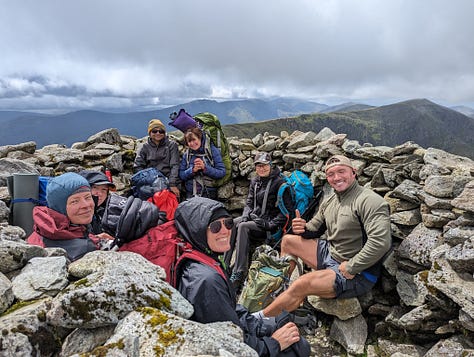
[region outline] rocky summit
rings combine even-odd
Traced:
[[[394,251],[384,263],[383,275],[371,293],[359,298],[335,300],[312,297],[308,299],[318,317],[318,328],[305,336],[311,341],[313,356],[330,356],[339,354],[377,356],[474,356],[474,162],[468,158],[454,155],[435,148],[424,148],[411,141],[395,147],[377,146],[352,140],[325,127],[321,132],[283,132],[279,135],[259,134],[252,138],[229,137],[232,160],[232,181],[219,189],[219,198],[237,216],[243,207],[248,191],[249,178],[254,171],[253,158],[257,151],[271,152],[275,163],[286,173],[298,168],[309,175],[315,188],[326,194],[329,190],[322,167],[328,157],[335,154],[348,155],[357,168],[359,182],[383,196],[390,205]],[[243,343],[241,330],[230,323],[201,324],[188,320],[194,309],[179,293],[164,281],[165,272],[135,253],[103,251],[93,252],[70,264],[63,250],[32,246],[25,243],[26,231],[9,223],[11,197],[7,185],[7,178],[15,173],[33,173],[48,176],[84,169],[110,169],[119,192],[127,194],[136,148],[145,140],[122,135],[115,129],[108,129],[72,146],[51,145],[38,149],[34,142],[0,147],[0,356],[256,356],[255,352]],[[172,136],[183,148],[181,135]]]

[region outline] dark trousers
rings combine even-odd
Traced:
[[[267,237],[267,232],[262,230],[252,221],[242,222],[240,217],[234,218],[234,226],[231,237],[231,248],[225,255],[225,262],[229,267],[234,249],[236,254],[234,263],[233,272],[241,272],[246,273],[248,269],[251,246],[255,246],[263,243]]]

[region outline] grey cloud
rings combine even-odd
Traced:
[[[329,101],[335,99],[359,101],[424,97],[474,105],[474,45],[472,41],[474,2],[467,0],[448,2],[441,0],[338,1],[280,0],[269,2],[247,0],[224,2],[217,0],[184,1],[142,0],[133,3],[113,0],[67,2],[28,0],[2,3],[5,10],[0,13],[0,48],[6,49],[0,58],[0,91],[8,98],[32,96],[45,106],[55,97],[68,98],[70,103],[100,104],[107,97],[107,105],[117,97],[116,106],[125,106],[136,102],[161,103],[210,97],[229,98],[272,96],[301,96]],[[16,89],[7,85],[10,78],[24,78],[31,84],[30,88]],[[5,107],[5,101],[0,99],[0,109]]]

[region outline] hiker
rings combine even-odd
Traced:
[[[195,260],[186,260],[177,273],[178,277],[177,290],[194,306],[194,313],[190,319],[202,323],[208,323],[222,321],[230,321],[239,326],[244,332],[244,342],[252,348],[256,350],[259,356],[309,356],[310,348],[308,342],[299,333],[297,326],[292,322],[285,322],[289,314],[285,313],[274,319],[261,320],[254,318],[242,305],[236,305],[236,296],[232,285],[228,279],[228,275],[221,276],[214,268]],[[193,197],[181,203],[176,210],[175,221],[179,234],[197,250],[213,258],[216,264],[226,270],[222,255],[230,249],[230,239],[233,220],[222,203],[203,197]]]
[[[102,233],[103,231],[101,222],[106,208],[106,202],[110,191],[115,191],[116,187],[114,183],[110,181],[107,176],[103,173],[99,171],[87,170],[81,170],[78,174],[85,178],[88,182],[91,187],[91,193],[93,197],[95,204],[95,208],[93,218],[91,223],[92,229],[92,233],[97,234]]]
[[[371,290],[380,275],[381,259],[391,246],[390,216],[388,203],[380,196],[371,190],[360,186],[356,179],[356,170],[349,158],[341,155],[335,155],[327,160],[325,170],[327,181],[335,191],[322,204],[315,216],[308,223],[298,215],[292,222],[293,235],[284,235],[281,250],[282,255],[291,255],[301,258],[305,264],[315,270],[301,276],[296,280],[266,308],[254,314],[259,317],[277,316],[282,310],[292,311],[299,307],[307,295],[316,295],[323,298],[347,298],[359,296]],[[318,238],[326,231],[326,239]]]
[[[272,165],[271,154],[264,152],[260,152],[255,155],[254,161],[256,176],[250,183],[249,191],[245,206],[241,217],[236,218],[231,241],[231,245],[235,248],[235,260],[231,277],[232,282],[237,291],[239,291],[245,280],[247,274],[250,254],[250,243],[256,244],[271,240],[271,234],[277,231],[286,224],[287,219],[280,210],[277,205],[278,188],[284,183],[284,179],[280,176],[280,169],[276,166]],[[290,211],[294,211],[294,205],[289,190],[285,190],[283,197],[285,205]],[[231,263],[232,249],[226,255],[226,264]]]
[[[179,167],[179,153],[177,143],[168,138],[164,124],[158,119],[153,119],[149,121],[148,130],[148,139],[138,151],[135,158],[133,169],[135,173],[141,170],[151,167],[155,167],[165,175],[169,180],[170,189],[178,198],[180,194],[179,183],[179,177],[178,173]]]
[[[179,169],[179,176],[181,180],[185,182],[186,198],[197,196],[208,197],[206,198],[217,199],[217,187],[215,187],[215,180],[225,176],[226,170],[220,152],[204,134],[200,128],[195,127],[187,130],[184,135],[185,144],[189,148],[184,152]]]
[[[33,222],[34,220],[33,232],[27,239],[27,243],[47,247],[59,247],[66,250],[68,257],[71,261],[77,260],[87,253],[96,250],[100,248],[101,241],[109,239],[110,236],[104,234],[94,235],[90,233],[90,226],[94,213],[94,202],[88,181],[83,177],[75,173],[66,173],[59,176],[52,178],[47,186],[46,195],[48,206],[36,206],[33,210]]]

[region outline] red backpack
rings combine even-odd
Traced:
[[[177,272],[181,263],[186,259],[191,259],[200,262],[209,266],[216,270],[226,281],[226,276],[220,265],[215,260],[203,253],[192,248],[191,244],[179,237],[173,220],[159,225],[148,230],[143,237],[124,244],[120,247],[119,251],[129,251],[137,253],[141,255],[151,262],[164,268],[166,272],[166,281],[174,287],[177,285]]]

